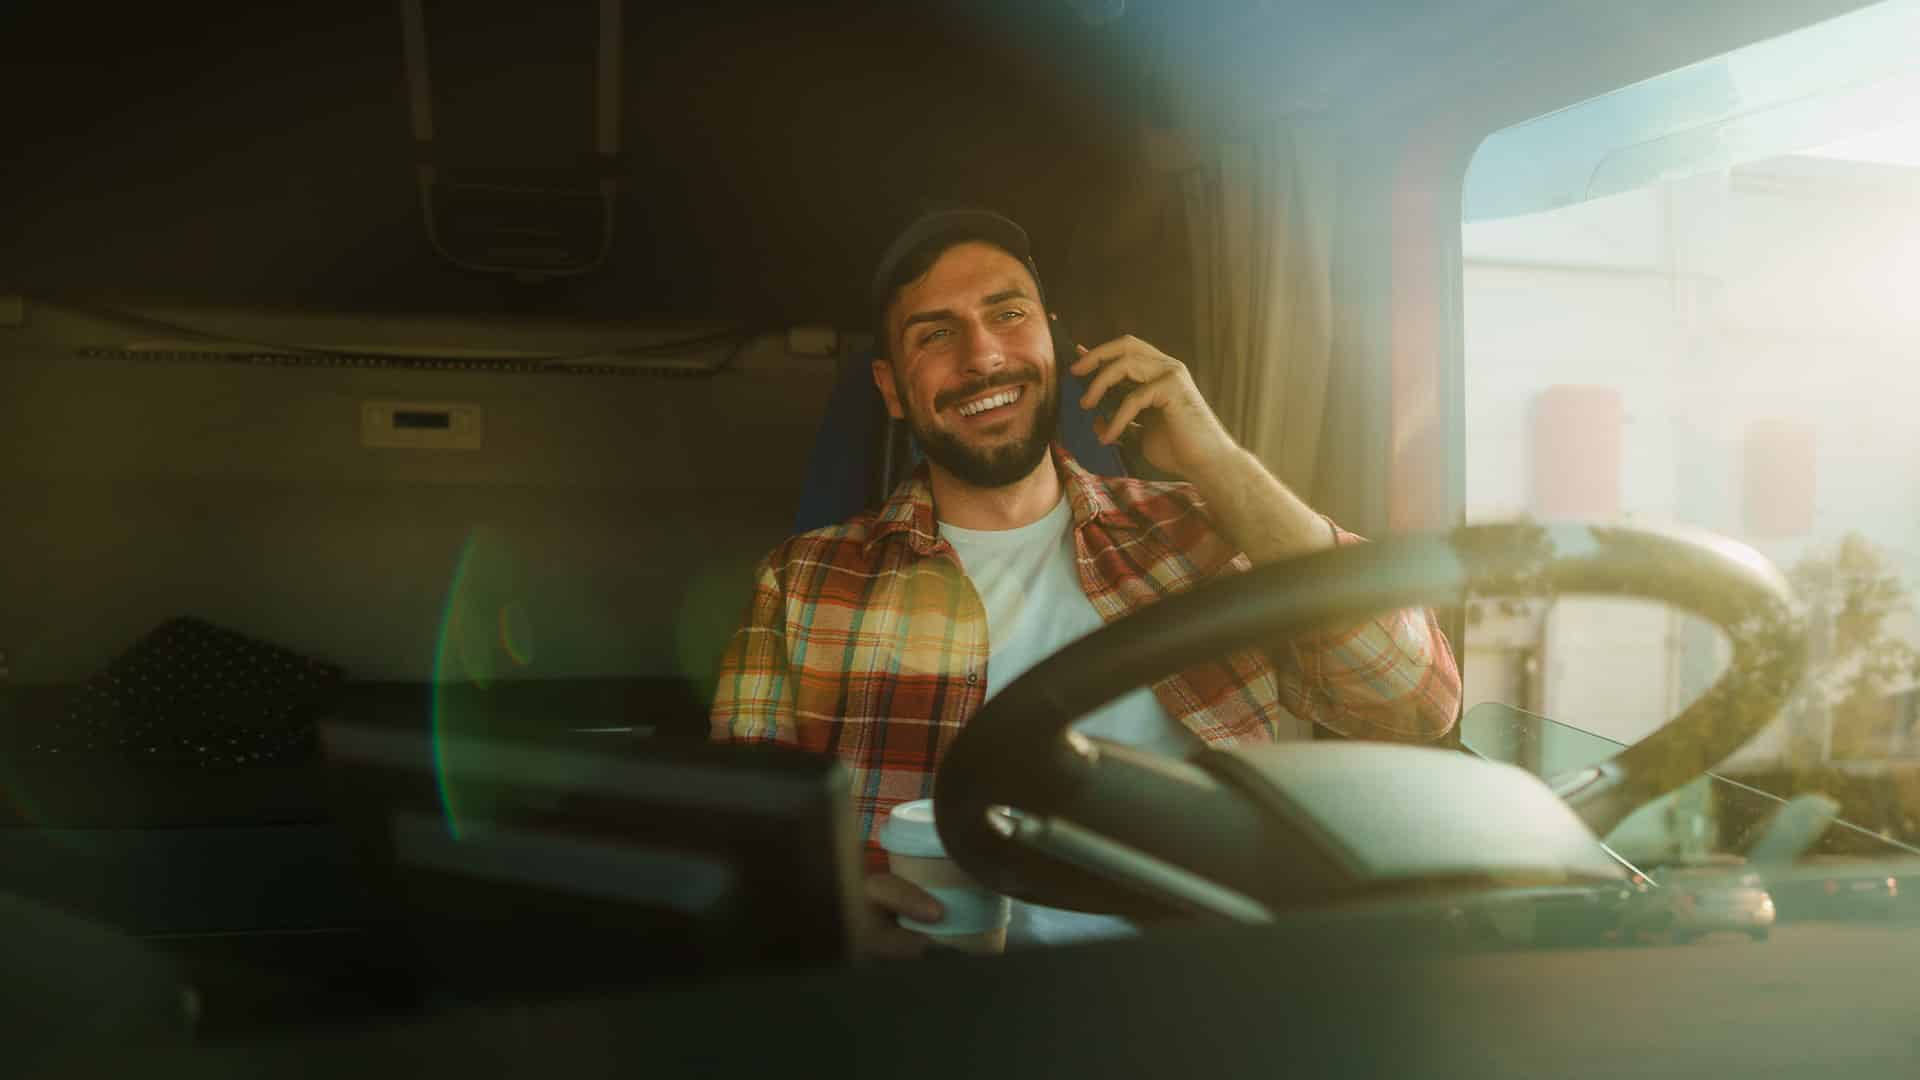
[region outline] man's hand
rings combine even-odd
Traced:
[[[1102,442],[1112,444],[1127,426],[1137,421],[1142,428],[1139,450],[1154,467],[1184,479],[1197,481],[1204,470],[1240,449],[1203,398],[1185,364],[1130,334],[1089,349],[1081,347],[1069,370],[1083,377],[1092,373],[1089,388],[1078,404],[1089,409],[1122,379],[1139,384],[1120,401],[1110,421],[1094,423]]]
[[[1123,378],[1141,385],[1126,394],[1110,421],[1095,427],[1103,442],[1110,443],[1136,418],[1143,428],[1139,449],[1153,466],[1192,483],[1207,503],[1208,512],[1226,535],[1257,565],[1334,546],[1336,538],[1332,526],[1276,479],[1253,453],[1240,448],[1201,396],[1185,365],[1135,337],[1124,336],[1089,350],[1082,347],[1070,370],[1081,377],[1093,373],[1081,407],[1090,407]]]
[[[925,923],[937,922],[945,916],[942,906],[935,897],[917,885],[891,873],[876,873],[865,878],[864,887],[870,923],[864,936],[866,953],[875,956],[902,958],[920,956],[930,944],[928,937],[898,925],[897,917],[901,915]]]

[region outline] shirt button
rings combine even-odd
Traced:
[[[967,682],[969,685],[976,684],[978,680],[978,673],[974,670],[970,670],[967,674]]]

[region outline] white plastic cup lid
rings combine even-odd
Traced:
[[[901,803],[892,808],[881,828],[879,838],[881,846],[888,852],[912,857],[935,858],[946,858],[947,854],[939,838],[935,822],[933,799],[922,799]]]

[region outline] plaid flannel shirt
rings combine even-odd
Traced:
[[[987,612],[950,546],[938,533],[925,464],[879,510],[789,539],[759,564],[747,618],[724,652],[711,719],[711,736],[720,741],[779,743],[838,756],[851,771],[853,804],[870,866],[884,865],[876,827],[896,803],[930,796],[936,768],[962,727],[984,704],[989,646]],[[1211,746],[1230,746],[1307,735],[1307,720],[1352,737],[1426,742],[1446,733],[1457,711],[1461,684],[1452,654],[1430,611],[1409,608],[1336,632],[1291,641],[1291,656],[1242,650],[1154,683],[1153,692],[1170,716]],[[1052,450],[1068,498],[1080,581],[1093,606],[1107,623],[1217,575],[1246,571],[1252,563],[1214,527],[1192,485],[1095,476],[1082,468],[1057,443]],[[1330,524],[1340,544],[1362,542]]]

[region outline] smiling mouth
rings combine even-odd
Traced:
[[[955,409],[961,417],[972,418],[1010,406],[1020,400],[1024,393],[1024,387],[1016,386],[1003,389],[987,396],[964,403]]]

